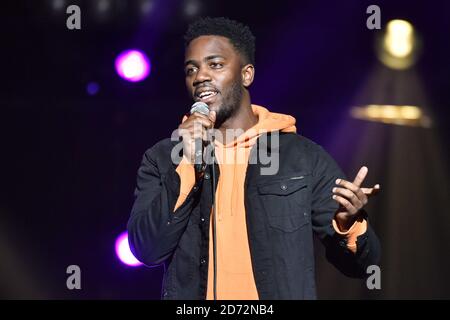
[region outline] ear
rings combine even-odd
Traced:
[[[248,64],[244,66],[243,66],[241,70],[242,81],[244,86],[244,87],[248,88],[252,83],[254,79],[255,69],[253,65],[252,64]]]

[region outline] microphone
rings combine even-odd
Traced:
[[[201,173],[203,170],[203,143],[202,138],[196,138],[195,142],[194,166],[197,173]],[[197,112],[202,114],[208,116],[210,111],[208,106],[206,103],[202,102],[195,102],[192,106],[191,105],[190,114]]]

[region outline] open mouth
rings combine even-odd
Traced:
[[[213,100],[213,98],[219,93],[216,91],[208,90],[210,91],[204,91],[196,95],[196,100],[198,101],[207,102]]]

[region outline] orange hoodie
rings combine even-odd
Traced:
[[[225,145],[215,140],[215,154],[219,165],[220,175],[216,192],[216,206],[217,220],[216,224],[217,248],[217,298],[221,300],[258,300],[258,295],[253,275],[247,232],[244,201],[244,184],[249,155],[252,147],[260,135],[266,132],[276,131],[287,132],[296,132],[295,120],[292,116],[270,112],[264,107],[252,105],[253,112],[258,118],[257,124],[239,136],[233,141]],[[179,197],[175,206],[175,210],[183,203],[195,183],[195,175],[193,166],[184,158],[176,170],[180,177],[181,184]],[[213,219],[210,219],[209,252],[207,299],[213,299],[213,260],[212,227]],[[333,220],[333,225],[338,232],[349,239],[348,244],[349,248],[355,245],[356,236],[366,231],[354,225],[348,232],[341,232]]]

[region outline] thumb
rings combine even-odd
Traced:
[[[216,111],[212,111],[209,113],[209,117],[212,122],[215,123],[216,119]]]

